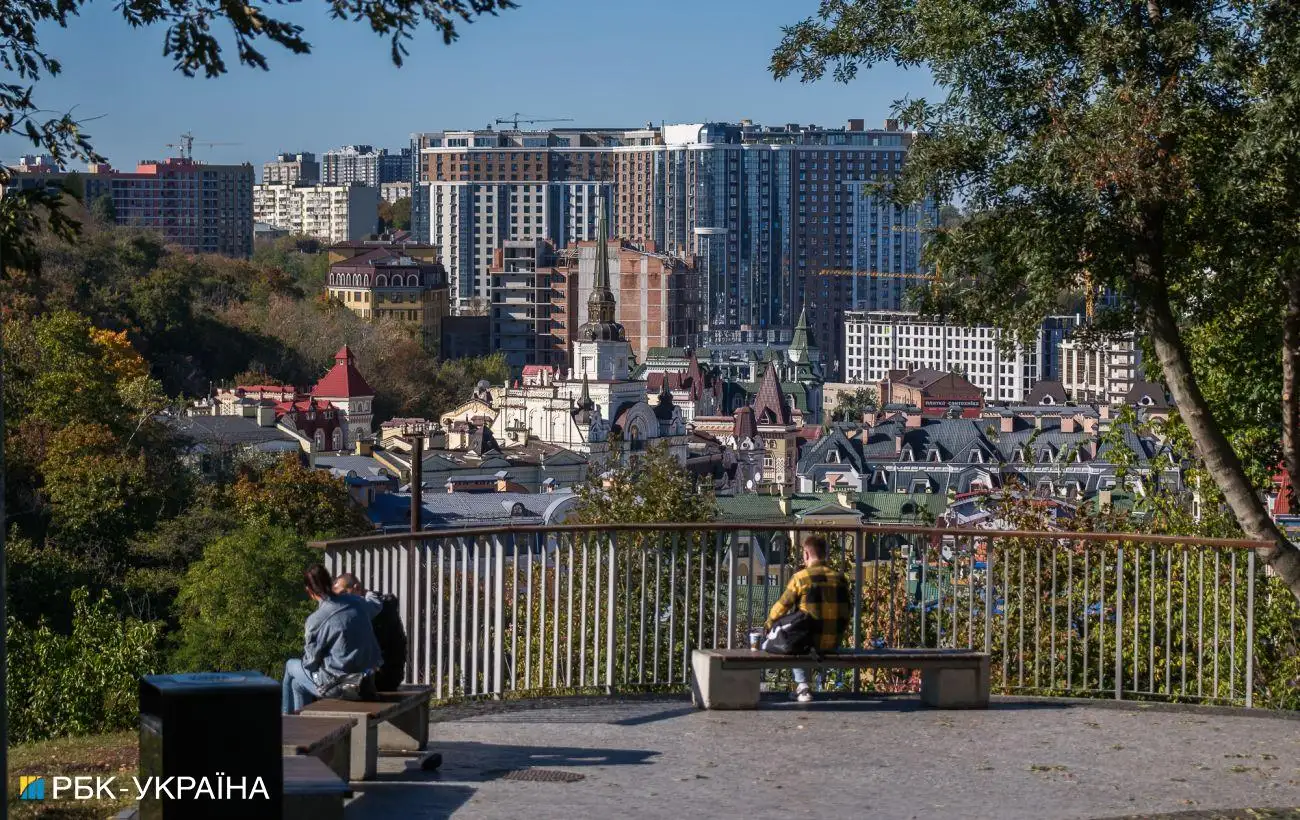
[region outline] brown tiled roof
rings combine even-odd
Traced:
[[[757,434],[757,429],[752,408],[744,406],[736,410],[734,417],[734,434],[737,439],[746,438],[754,438]]]
[[[754,400],[753,409],[756,420],[761,424],[774,424],[789,425],[791,421],[790,410],[780,390],[780,384],[774,364],[769,364]]]

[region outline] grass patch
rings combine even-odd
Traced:
[[[134,730],[111,734],[62,738],[11,747],[8,752],[9,816],[12,820],[31,820],[36,817],[51,820],[102,820],[113,817],[129,804],[131,800],[93,801],[51,800],[51,784],[47,781],[45,802],[18,801],[18,775],[66,776],[89,775],[113,775],[129,778],[138,772],[138,734]]]

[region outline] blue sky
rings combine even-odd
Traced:
[[[37,100],[44,108],[98,117],[85,125],[100,152],[120,168],[132,168],[137,160],[164,156],[180,132],[239,145],[195,149],[196,158],[210,162],[266,161],[279,151],[316,151],[357,142],[393,148],[405,145],[412,131],[478,127],[517,111],[533,116],[572,117],[576,124],[616,126],[749,118],[764,123],[798,122],[837,125],[854,116],[878,126],[896,98],[932,93],[928,73],[883,66],[861,74],[853,84],[774,82],[766,66],[781,27],[815,11],[817,0],[519,0],[519,8],[463,27],[461,39],[447,47],[431,28],[418,33],[402,69],[391,65],[387,43],[362,25],[327,19],[320,2],[278,9],[304,25],[314,53],[301,57],[267,47],[270,72],[237,67],[220,79],[185,78],[161,54],[163,28],[133,30],[118,18],[110,0],[93,0],[67,30],[47,26],[41,33],[44,46],[65,65],[62,76],[40,83]],[[30,150],[25,142],[9,136],[0,140],[0,157],[9,160]]]

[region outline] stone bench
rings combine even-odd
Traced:
[[[774,668],[843,669],[882,668],[920,670],[922,674],[921,700],[928,706],[951,709],[988,707],[990,692],[989,657],[987,653],[963,649],[893,649],[847,650],[823,654],[818,657],[781,655],[758,651],[740,650],[694,650],[692,657],[692,693],[694,704],[706,709],[752,709],[758,707],[762,670]]]
[[[358,721],[355,717],[325,718],[296,715],[282,715],[282,755],[287,756],[310,756],[321,760],[344,781],[351,781],[351,734]]]
[[[317,757],[305,755],[291,755],[283,758],[283,793],[282,816],[285,820],[343,820],[345,800],[352,795],[349,785]]]
[[[311,718],[354,718],[357,725],[351,730],[350,773],[354,779],[370,780],[375,777],[380,746],[380,726],[384,725],[388,731],[383,748],[401,751],[424,751],[428,742],[429,706],[432,688],[407,686],[395,692],[379,692],[373,700],[359,701],[324,699],[311,703],[300,712],[300,716]],[[424,768],[435,768],[441,759],[431,755],[423,761]]]

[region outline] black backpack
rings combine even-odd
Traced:
[[[404,673],[407,659],[407,639],[402,622],[397,598],[386,593],[382,598],[382,611],[371,621],[383,661],[382,668],[386,678],[394,675],[399,682]]]
[[[763,650],[774,654],[793,655],[809,654],[814,648],[815,638],[818,624],[818,620],[802,610],[797,610],[774,621],[762,645]]]

